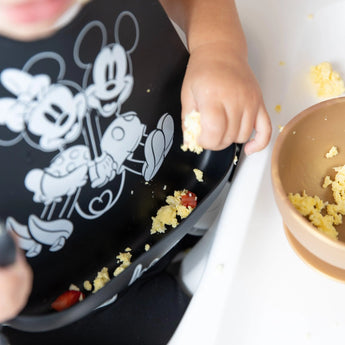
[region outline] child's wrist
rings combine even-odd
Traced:
[[[203,51],[208,52],[213,56],[218,58],[223,55],[229,57],[237,57],[238,59],[242,59],[247,60],[248,56],[247,46],[243,45],[239,46],[228,40],[214,40],[210,41],[204,42],[197,45],[193,45],[189,46],[189,50],[190,54]]]

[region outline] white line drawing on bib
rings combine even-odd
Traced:
[[[5,126],[14,136],[9,140],[0,139],[0,146],[6,147],[15,145],[24,140],[32,149],[55,154],[45,168],[34,168],[27,172],[24,183],[25,188],[33,194],[33,202],[43,205],[41,213],[28,215],[27,224],[22,224],[13,217],[9,216],[6,221],[7,229],[16,233],[21,248],[26,251],[26,256],[33,257],[39,254],[45,245],[52,252],[61,250],[73,232],[74,225],[70,218],[74,212],[84,219],[92,220],[102,216],[114,206],[122,194],[127,173],[132,173],[142,176],[145,181],[149,181],[156,175],[173,143],[174,123],[171,114],[165,113],[160,117],[154,129],[148,133],[146,125],[141,122],[140,117],[135,111],[121,112],[121,106],[131,95],[134,81],[131,55],[137,47],[139,40],[139,26],[136,18],[132,13],[125,11],[116,18],[114,29],[114,42],[109,43],[104,24],[99,21],[92,21],[81,30],[75,43],[73,52],[75,63],[84,72],[81,84],[65,79],[66,71],[68,67],[65,60],[56,52],[42,52],[29,59],[22,69],[8,68],[0,73],[0,83],[14,96],[0,98],[0,126]],[[125,49],[125,44],[120,42],[120,28],[124,17],[132,22],[135,34],[133,43]],[[99,50],[93,58],[83,56],[82,45],[89,43],[90,36],[96,32],[99,37]],[[33,75],[32,70],[42,62],[55,64],[59,71],[54,78],[46,73]],[[98,195],[87,201],[87,208],[79,199],[85,186],[99,191]],[[117,190],[107,189],[108,184],[117,178]]]

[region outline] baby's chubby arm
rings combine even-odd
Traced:
[[[0,322],[3,322],[16,316],[26,304],[29,295],[31,291],[32,283],[32,272],[23,255],[18,249],[16,260],[12,265],[4,267],[0,267]]]
[[[218,150],[223,149],[235,142],[240,143],[246,143],[244,149],[247,155],[261,150],[266,147],[270,139],[272,129],[270,120],[264,104],[260,88],[253,73],[248,64],[246,40],[240,22],[234,0],[160,0],[167,13],[182,29],[186,34],[190,57],[181,91],[182,111],[182,120],[193,110],[200,112],[202,129],[198,144],[207,149]],[[248,141],[254,128],[255,134],[252,140]]]

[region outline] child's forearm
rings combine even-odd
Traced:
[[[245,38],[238,15],[234,0],[160,0],[170,18],[176,22],[186,34],[188,46],[190,52],[199,47],[206,44],[211,44],[219,42],[225,43],[232,48],[235,53],[246,55],[247,51]]]
[[[201,115],[201,133],[198,138],[198,144],[206,149],[217,150],[223,149],[235,142],[240,143],[246,143],[244,149],[247,155],[261,150],[267,146],[271,133],[271,126],[269,117],[265,107],[259,86],[248,63],[246,42],[235,4],[235,0],[160,0],[169,17],[179,25],[186,35],[190,56],[181,90],[182,118],[182,125],[187,115],[196,109]],[[255,130],[253,140],[249,140],[254,128]]]

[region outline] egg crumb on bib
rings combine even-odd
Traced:
[[[95,293],[96,292],[105,286],[110,280],[108,269],[107,267],[103,267],[101,271],[99,271],[96,277],[93,282],[93,288],[94,286],[93,293]]]
[[[118,264],[119,263],[120,263],[120,267],[119,265],[115,270],[113,274],[114,276],[118,276],[121,273],[128,267],[130,266],[131,262],[132,254],[130,253],[131,249],[132,248],[127,248],[126,247],[125,252],[121,252],[116,256]]]
[[[195,168],[194,170],[193,168],[193,171],[197,180],[197,181],[202,182],[203,182],[203,171],[202,171],[199,169]]]
[[[167,205],[160,207],[155,217],[152,217],[152,226],[150,232],[151,234],[160,233],[164,233],[166,230],[166,226],[172,226],[174,229],[179,223],[177,216],[178,216],[182,219],[186,218],[192,211],[194,207],[182,205],[182,198],[190,193],[186,189],[181,191],[175,191],[173,196],[171,195],[167,196],[166,201]]]

